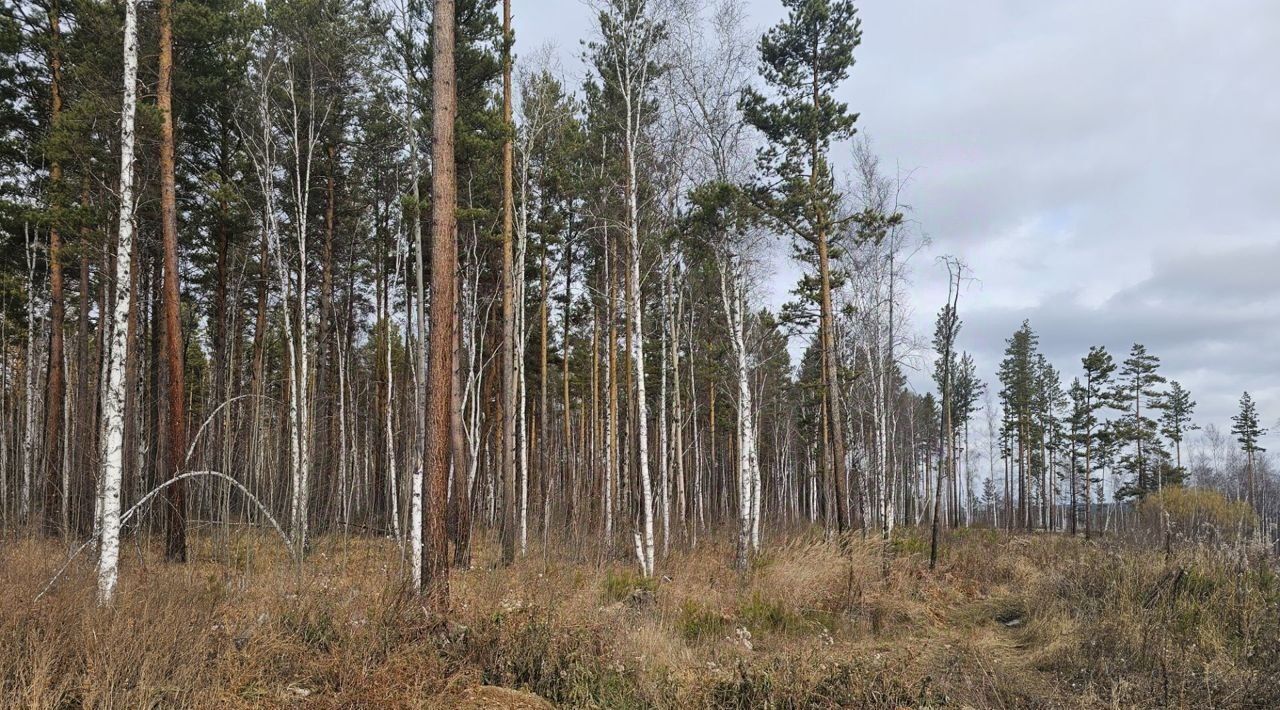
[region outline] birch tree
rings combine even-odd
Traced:
[[[128,342],[127,321],[132,302],[130,279],[133,234],[135,117],[137,98],[138,46],[136,0],[126,0],[123,42],[124,71],[120,142],[121,153],[119,191],[120,204],[116,251],[116,292],[110,327],[110,350],[108,366],[105,371],[106,395],[103,401],[104,438],[102,451],[101,496],[101,539],[98,572],[98,602],[103,605],[110,604],[117,584],[121,509],[121,487],[123,464],[124,369]]]
[[[738,545],[737,564],[744,570],[750,555],[760,550],[761,478],[756,403],[753,388],[753,355],[748,340],[748,296],[749,284],[760,275],[760,267],[754,260],[759,250],[760,231],[752,222],[752,211],[743,193],[731,185],[716,183],[694,190],[691,198],[694,208],[691,231],[704,236],[710,248],[719,282],[719,294],[733,360],[736,450],[737,455]]]
[[[23,458],[23,469],[19,499],[19,519],[24,522],[28,521],[31,513],[31,495],[37,459],[36,443],[37,397],[37,367],[36,334],[38,319],[36,309],[36,235],[28,224],[24,224],[25,251],[27,266],[27,330],[25,360],[25,427],[22,452]]]
[[[407,323],[406,334],[413,334],[413,406],[414,436],[413,455],[410,463],[410,491],[408,532],[411,584],[415,590],[423,587],[423,505],[426,446],[425,438],[427,345],[425,274],[424,256],[426,248],[422,230],[421,164],[416,105],[419,89],[419,67],[416,59],[421,50],[415,25],[421,18],[421,7],[413,0],[406,0],[397,6],[394,30],[397,54],[397,67],[403,87],[403,105],[400,117],[409,154],[410,177],[409,236],[414,257],[414,285],[413,312]],[[406,278],[405,289],[408,298],[408,284]]]
[[[667,9],[660,0],[610,0],[597,4],[599,41],[591,45],[595,67],[602,81],[622,104],[622,124],[620,128],[625,172],[623,199],[625,206],[624,228],[627,236],[625,283],[625,300],[631,347],[630,367],[634,368],[638,476],[641,500],[637,530],[633,533],[636,555],[644,575],[651,576],[655,569],[655,541],[653,487],[650,472],[648,429],[649,421],[644,360],[641,266],[642,255],[638,166],[641,152],[646,149],[647,126],[653,118],[653,92],[660,73],[659,53],[667,32],[663,20]]]

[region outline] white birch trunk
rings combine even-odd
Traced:
[[[671,369],[673,381],[673,452],[676,480],[676,493],[679,514],[678,518],[683,531],[687,525],[683,432],[684,416],[682,402],[680,371],[680,353],[679,349],[680,329],[680,320],[683,304],[683,290],[676,294],[676,307],[670,315],[671,351]],[[667,279],[671,278],[670,271]]]
[[[631,289],[629,306],[631,311],[630,326],[632,330],[632,358],[636,373],[636,398],[638,441],[638,458],[641,498],[642,536],[642,547],[638,548],[643,573],[647,576],[652,576],[655,570],[653,490],[649,467],[648,424],[648,410],[646,394],[640,285],[640,248],[637,225],[638,211],[634,182],[636,172],[633,152],[628,167],[632,182],[628,197],[631,218],[629,228],[631,249],[629,254]]]
[[[613,419],[609,394],[612,390],[616,374],[611,366],[611,355],[616,347],[616,339],[609,336],[614,332],[611,324],[609,328],[603,328],[607,341],[603,361],[605,386],[604,391],[604,456],[605,464],[603,489],[605,537],[608,545],[612,546],[614,542],[613,515],[613,487],[616,455],[612,433],[616,423]],[[613,278],[610,260],[606,246],[606,256],[604,260],[604,268],[606,287],[610,294],[607,316],[612,321],[616,316],[613,310]]]
[[[483,338],[479,335],[483,328],[477,313],[477,302],[479,270],[475,256],[476,244],[470,244],[470,258],[465,261],[473,265],[462,290],[461,299],[463,314],[463,346],[466,353],[468,366],[466,383],[464,387],[462,408],[466,415],[464,422],[464,435],[467,441],[468,455],[467,490],[473,490],[478,474],[482,442],[481,429],[481,407],[480,394],[483,384],[484,363]],[[486,323],[488,313],[486,309]]]
[[[296,555],[303,556],[308,544],[310,443],[309,381],[310,377],[308,342],[309,316],[307,308],[307,266],[308,260],[307,241],[308,227],[305,218],[295,219],[294,228],[298,258],[297,289],[295,296],[297,311],[296,335],[291,322],[288,307],[284,309],[288,348],[293,369],[290,380],[291,390],[289,413],[292,431],[291,462],[292,468],[291,515],[291,533]],[[314,111],[308,112],[305,139],[300,126],[300,112],[295,82],[290,78],[287,83],[291,112],[292,138],[294,142],[292,174],[292,197],[297,215],[309,215],[309,191],[312,160],[317,140]],[[287,302],[292,286],[286,270],[277,233],[277,258],[283,294]],[[314,108],[314,88],[310,88],[309,105]]]
[[[387,456],[387,493],[390,505],[390,516],[393,538],[399,543],[403,543],[399,517],[399,479],[393,428],[393,401],[394,381],[392,363],[390,303],[384,303],[382,317],[384,325],[384,336],[386,341],[384,365],[386,394],[384,403],[385,411],[384,443]],[[395,282],[400,273],[402,262],[401,232],[397,231],[395,266],[387,293],[395,292]]]
[[[513,295],[515,316],[514,377],[519,407],[516,417],[516,441],[519,476],[519,549],[522,556],[527,554],[528,524],[529,470],[527,428],[527,387],[525,365],[525,357],[527,344],[524,267],[528,242],[527,188],[529,166],[528,147],[522,154],[520,187],[521,203],[513,264],[518,278],[513,278]],[[545,442],[538,442],[540,446],[545,446]]]
[[[346,409],[347,388],[346,383],[346,360],[345,347],[341,334],[336,332],[332,335],[337,341],[338,394],[339,444],[338,473],[340,492],[341,517],[344,530],[349,529],[352,500],[352,491],[349,483],[350,467],[348,463],[348,433]]]
[[[120,206],[116,260],[116,291],[110,335],[110,362],[104,373],[108,383],[102,410],[106,434],[103,442],[101,543],[98,576],[98,601],[102,606],[111,603],[117,582],[121,510],[121,487],[123,463],[124,377],[127,342],[127,318],[131,303],[130,276],[133,230],[134,189],[133,182],[136,102],[137,98],[137,0],[125,0],[125,18],[123,48],[124,67],[121,136]]]
[[[730,340],[736,364],[737,392],[736,432],[738,441],[739,544],[740,564],[744,564],[748,555],[758,549],[759,541],[760,476],[756,449],[757,444],[745,333],[744,314],[745,304],[742,292],[741,275],[734,266],[735,259],[730,256],[725,259],[728,263],[721,264],[720,275],[722,303],[730,332]]]
[[[414,382],[415,386],[414,404],[415,420],[415,458],[411,480],[410,514],[409,529],[412,589],[422,589],[423,515],[423,496],[425,456],[425,393],[426,347],[425,291],[423,282],[424,264],[423,254],[426,246],[423,240],[420,210],[421,200],[420,187],[421,175],[416,127],[411,105],[406,100],[406,121],[408,128],[411,161],[412,191],[414,202],[412,231],[415,248],[415,287],[416,293],[415,312],[416,328]]]
[[[668,324],[667,311],[669,302],[667,285],[669,281],[668,274],[670,267],[668,262],[664,267],[661,332],[660,390],[658,415],[659,429],[658,435],[659,477],[663,555],[668,555],[670,546],[670,471],[668,443],[669,439],[669,428],[667,402],[668,334]]]
[[[696,359],[691,355],[688,365],[690,398],[693,457],[693,513],[690,517],[692,531],[691,544],[696,547],[698,530],[705,522],[705,515],[702,486],[702,477],[703,461],[701,455],[702,445],[698,416],[697,388],[694,363]],[[690,324],[687,329],[690,354],[694,352],[693,308],[690,308]]]
[[[648,419],[641,302],[639,216],[637,151],[641,144],[644,121],[641,114],[649,98],[652,81],[649,71],[660,36],[662,23],[632,7],[607,6],[602,10],[617,24],[618,40],[624,45],[613,56],[611,71],[622,99],[625,119],[623,135],[627,173],[625,192],[628,244],[627,295],[628,325],[631,337],[631,360],[636,373],[635,385],[639,478],[641,493],[640,529],[634,536],[637,558],[645,575],[652,575],[655,567],[653,486],[649,465]]]
[[[628,257],[629,266],[627,276],[630,282],[628,308],[630,312],[629,323],[632,333],[632,350],[631,357],[635,372],[639,475],[641,490],[641,532],[636,536],[638,557],[644,574],[652,577],[655,568],[653,490],[649,467],[648,422],[641,301],[640,261],[641,253],[638,224],[639,214],[637,190],[637,160],[635,155],[639,140],[639,121],[633,106],[632,93],[628,82],[628,90],[623,93],[628,131],[627,167],[628,175],[626,194],[628,214],[627,226],[629,242]],[[640,99],[644,99],[644,81],[641,77],[639,88]]]
[[[38,362],[35,333],[37,329],[35,285],[35,269],[36,263],[35,236],[24,223],[24,235],[27,241],[28,283],[27,302],[28,326],[26,348],[26,364],[25,430],[23,444],[23,473],[20,494],[20,520],[27,522],[31,509],[31,492],[34,475],[35,453],[37,386],[36,372]]]

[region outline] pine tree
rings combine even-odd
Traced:
[[[173,481],[166,491],[167,514],[166,557],[173,561],[186,562],[187,553],[186,528],[186,482],[177,478],[184,468],[186,451],[185,370],[183,359],[180,292],[178,261],[178,227],[175,164],[175,131],[173,109],[174,42],[173,35],[173,0],[159,0],[159,62],[157,100],[161,123],[160,157],[160,195],[163,260],[163,317],[166,372],[168,395],[167,414],[168,424],[164,471],[165,478]]]
[[[1094,472],[1100,468],[1096,454],[1103,445],[1102,439],[1107,431],[1098,416],[1099,412],[1110,404],[1112,377],[1116,367],[1111,355],[1104,347],[1094,345],[1082,359],[1084,378],[1082,385],[1078,427],[1078,435],[1084,443],[1082,481],[1084,488],[1083,494],[1085,506],[1085,538],[1089,539],[1091,535],[1092,485],[1098,480],[1094,478]]]
[[[852,524],[845,472],[844,411],[840,405],[841,390],[835,345],[835,323],[832,291],[837,285],[831,262],[835,256],[832,243],[846,220],[839,214],[839,197],[827,157],[831,142],[851,137],[857,116],[833,98],[834,91],[847,77],[854,62],[853,52],[861,40],[860,22],[853,4],[847,0],[784,0],[789,16],[766,33],[760,41],[762,77],[778,98],[772,102],[753,89],[745,90],[741,105],[746,120],[765,136],[769,144],[760,151],[758,159],[763,172],[774,182],[761,193],[761,202],[779,230],[794,236],[798,253],[816,267],[816,275],[801,281],[800,293],[818,304],[825,406],[829,424],[828,439],[836,497],[837,530],[842,533]]]
[[[1053,530],[1056,525],[1055,517],[1056,489],[1055,455],[1060,450],[1064,434],[1060,412],[1065,407],[1066,399],[1058,372],[1042,353],[1037,353],[1035,366],[1033,403],[1034,415],[1034,449],[1032,455],[1040,493],[1042,527]]]
[[[1236,435],[1246,459],[1246,502],[1256,508],[1257,504],[1256,455],[1264,451],[1258,444],[1260,438],[1266,435],[1267,430],[1261,427],[1255,403],[1247,391],[1242,394],[1239,404],[1241,410],[1232,417],[1232,433]]]
[[[1015,459],[1012,465],[1016,470],[1016,483],[1010,492],[1017,502],[1017,526],[1030,527],[1030,499],[1031,465],[1034,437],[1034,400],[1038,337],[1031,329],[1028,321],[1024,321],[1020,328],[1006,341],[1006,349],[998,371],[1001,388],[999,395],[1005,418],[1005,439],[1010,442],[1009,452]]]
[[[930,570],[936,566],[939,538],[939,525],[942,490],[947,474],[954,483],[955,473],[954,414],[955,365],[954,361],[955,341],[961,327],[957,309],[963,266],[960,261],[949,257],[944,259],[948,270],[948,291],[947,300],[936,321],[934,339],[934,347],[939,357],[935,372],[942,404],[942,409],[938,428],[941,451],[935,485],[931,515]]]
[[[1168,391],[1163,401],[1164,405],[1160,420],[1161,434],[1175,445],[1175,468],[1179,471],[1183,471],[1181,456],[1181,445],[1187,432],[1199,429],[1190,419],[1196,405],[1189,392],[1178,381],[1170,381]]]
[[[1159,358],[1148,353],[1143,345],[1135,343],[1119,370],[1116,387],[1113,392],[1113,406],[1122,412],[1117,424],[1117,434],[1127,447],[1120,456],[1119,464],[1131,478],[1117,493],[1118,498],[1141,497],[1161,489],[1165,486],[1181,483],[1181,474],[1168,467],[1168,454],[1161,445],[1157,422],[1150,414],[1163,409],[1163,395],[1157,386],[1167,381],[1158,372]]]
[[[962,450],[968,452],[969,425],[979,408],[979,404],[988,386],[978,378],[976,362],[970,353],[963,351],[955,367],[953,391],[953,423],[952,440],[958,442],[963,442]],[[974,498],[972,487],[972,475],[968,453],[963,456],[957,456],[958,461],[963,461],[965,469],[963,499],[959,490],[959,480],[953,481],[956,491],[956,505],[952,513],[952,525],[956,527],[961,525],[961,512],[965,514],[965,525],[969,519]]]
[[[501,562],[505,565],[514,561],[516,546],[516,413],[518,409],[515,354],[517,348],[516,337],[514,242],[514,165],[513,148],[514,132],[512,94],[512,55],[514,38],[511,27],[511,0],[503,0],[502,81],[502,119],[506,129],[502,144],[501,200],[502,204],[501,237],[501,264],[502,334],[500,346],[501,357],[500,442],[501,450],[499,458],[506,510],[501,535]],[[526,506],[521,504],[520,549],[524,554],[526,542]],[[527,492],[520,500],[527,500]]]

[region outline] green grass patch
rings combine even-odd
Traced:
[[[676,624],[678,632],[687,641],[696,641],[719,637],[725,634],[730,621],[725,615],[691,600],[686,600],[681,604]]]
[[[893,537],[890,542],[890,548],[895,556],[929,555],[930,543],[929,538],[913,533],[906,533]]]
[[[767,599],[757,592],[750,600],[740,606],[738,616],[752,632],[792,633],[802,631],[810,625],[805,618],[791,609],[782,601]]]
[[[642,590],[655,593],[659,584],[656,579],[640,575],[630,570],[624,570],[618,571],[608,570],[603,583],[603,595],[606,601],[613,602],[619,602],[625,600],[636,590]]]

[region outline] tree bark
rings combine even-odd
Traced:
[[[502,564],[510,564],[515,558],[517,532],[516,455],[515,419],[517,410],[515,379],[515,332],[513,239],[514,225],[513,164],[513,143],[511,53],[512,36],[510,0],[503,0],[503,40],[502,57],[503,91],[502,107],[503,123],[506,133],[502,147],[502,310],[501,363],[500,440],[501,444],[500,461],[503,490],[503,521],[500,528]],[[523,532],[520,536],[523,550]]]
[[[66,491],[61,487],[62,469],[61,443],[65,403],[64,336],[64,297],[61,238],[59,228],[60,213],[59,185],[62,175],[61,162],[55,157],[50,161],[51,207],[53,215],[49,232],[50,306],[50,333],[46,387],[44,462],[44,503],[43,520],[45,533],[49,535],[65,534],[60,521],[61,502],[65,499]],[[56,126],[62,110],[62,65],[60,19],[60,2],[53,0],[49,10],[50,34],[50,85],[51,103],[50,126]]]
[[[180,314],[180,296],[177,245],[177,226],[175,172],[175,141],[172,108],[173,66],[172,0],[159,0],[160,46],[157,104],[161,117],[160,170],[162,239],[163,243],[165,360],[167,369],[168,425],[164,473],[166,481],[173,479],[181,473],[185,463],[186,443],[184,395],[185,391]],[[186,561],[186,480],[177,480],[165,489],[166,507],[166,557],[171,561]]]
[[[451,459],[453,403],[452,391],[452,367],[456,313],[455,275],[457,266],[456,221],[456,190],[454,154],[454,125],[456,110],[454,50],[455,16],[453,0],[436,0],[433,31],[432,264],[431,332],[429,345],[426,448],[427,489],[431,504],[424,506],[423,590],[430,608],[437,613],[447,612],[449,600],[447,519],[447,490]]]
[[[124,397],[124,374],[127,344],[128,317],[131,306],[130,275],[133,228],[134,191],[133,180],[134,158],[134,130],[137,90],[137,0],[125,0],[124,53],[124,89],[121,128],[120,206],[116,258],[116,289],[111,326],[109,365],[103,375],[108,379],[104,401],[104,423],[101,543],[98,576],[98,602],[103,605],[111,603],[116,585],[119,549]]]

